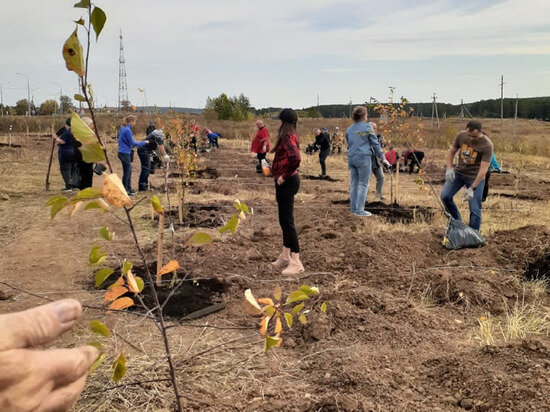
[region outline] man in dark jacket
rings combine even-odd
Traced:
[[[166,152],[164,131],[154,129],[147,137],[148,143],[142,147],[138,147],[137,152],[141,165],[141,174],[140,172],[138,187],[139,191],[147,191],[149,188],[149,184],[148,180],[151,170],[151,156],[154,151],[158,150],[162,156],[162,162],[170,162],[170,157]]]
[[[69,118],[66,122],[66,127],[61,129],[52,136],[58,145],[58,156],[60,167],[60,171],[66,187],[61,190],[63,191],[71,191],[75,186],[73,185],[72,178],[73,170],[75,166],[75,141],[70,128],[71,119]]]
[[[319,160],[321,167],[322,172],[320,177],[326,177],[326,159],[330,153],[330,147],[331,145],[329,132],[324,130],[316,129],[315,133],[316,135],[315,145],[319,148]]]
[[[155,125],[153,121],[150,121],[148,126],[147,127],[146,132],[146,136],[148,136],[156,129]]]

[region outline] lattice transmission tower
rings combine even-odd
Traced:
[[[129,103],[128,98],[127,84],[124,53],[122,32],[121,30],[119,35],[120,41],[119,67],[119,80],[118,103],[118,110],[124,107],[128,107]]]

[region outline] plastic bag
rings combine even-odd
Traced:
[[[444,247],[451,250],[455,250],[465,248],[477,248],[486,244],[485,240],[477,231],[466,225],[462,222],[450,217],[447,226],[445,236],[442,243]]]
[[[262,172],[265,177],[271,176],[271,169],[269,165],[265,159],[262,159]]]

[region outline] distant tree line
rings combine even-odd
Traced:
[[[61,96],[60,103],[57,100],[49,99],[37,106],[31,99],[30,109],[31,115],[42,115],[67,114],[70,108],[74,108],[71,98],[67,96]],[[15,105],[11,106],[7,105],[0,105],[0,113],[7,115],[19,115],[23,116],[28,114],[29,108],[28,99],[22,99],[17,101]]]
[[[220,120],[228,120],[241,121],[253,118],[254,114],[254,110],[251,105],[249,99],[242,93],[238,96],[229,97],[224,92],[219,96],[214,98],[208,97],[206,103],[204,112],[206,116],[215,117]]]

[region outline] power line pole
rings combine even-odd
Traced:
[[[128,99],[127,84],[125,64],[123,41],[122,31],[120,29],[120,33],[119,37],[120,41],[119,64],[119,79],[118,102],[118,112],[124,106],[128,104]]]
[[[59,86],[60,90],[60,100],[59,113],[60,115],[63,114],[62,105],[62,94],[63,96],[62,90],[62,86],[61,84],[56,82],[51,82],[54,84],[58,86]]]
[[[438,113],[437,102],[436,98],[436,94],[434,91],[433,96],[432,109],[431,124],[432,128],[434,124],[434,119],[436,119],[438,128],[440,128],[440,123]]]
[[[390,91],[390,95],[389,99],[390,101],[388,102],[393,103],[393,99],[396,88],[397,87],[389,86],[388,87]]]
[[[461,106],[460,106],[461,108],[459,116],[459,118],[463,118],[465,117],[464,114],[464,110],[463,99],[461,99]]]
[[[28,75],[21,73],[18,72],[17,74],[21,75],[27,78],[27,89],[28,95],[27,99],[28,107],[28,111],[27,116],[30,117],[31,115],[31,101],[30,82],[30,78]]]
[[[2,87],[5,85],[9,84],[9,82],[5,82],[7,83],[0,84],[0,104],[2,107],[2,112],[1,116],[4,117],[4,109],[3,96],[3,92]]]
[[[501,105],[500,109],[501,113],[500,112],[501,122],[501,127],[503,124],[503,92],[504,84],[505,84],[503,80],[503,75],[501,75],[500,92],[501,90]]]
[[[516,95],[515,109],[514,120],[513,134],[514,138],[516,134],[516,124],[518,112],[518,105],[519,95],[517,92]]]

